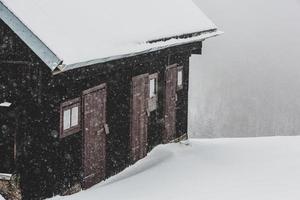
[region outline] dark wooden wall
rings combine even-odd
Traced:
[[[42,102],[42,78],[44,71],[43,63],[39,59],[4,23],[0,20],[0,85],[0,103],[5,101],[13,103],[11,107],[5,109],[1,108],[1,126],[9,124],[10,127],[16,135],[17,152],[16,153],[16,160],[14,164],[8,172],[20,174],[20,181],[24,196],[24,199],[36,199],[42,196],[52,189],[51,184],[53,184],[52,180],[51,169],[47,166],[51,166],[50,162],[54,160],[48,158],[54,148],[56,141],[51,137],[47,133],[44,125],[48,123],[44,120],[46,115]],[[11,140],[8,137],[3,140]],[[10,155],[12,150],[9,147]]]
[[[131,79],[135,76],[146,73],[152,74],[158,72],[159,78],[158,99],[158,109],[151,113],[149,126],[148,151],[162,142],[163,118],[164,75],[166,66],[176,63],[184,67],[184,88],[178,92],[177,115],[177,138],[187,132],[188,85],[189,69],[189,59],[191,52],[201,47],[201,42],[184,45],[142,55],[101,64],[93,65],[54,75],[28,47],[0,20],[0,61],[1,79],[2,96],[0,100],[6,100],[14,103],[11,109],[15,114],[14,118],[17,129],[18,151],[17,167],[15,171],[21,175],[21,186],[23,191],[24,199],[38,199],[42,197],[50,197],[54,194],[61,193],[71,186],[81,181],[82,132],[77,133],[62,139],[59,138],[60,104],[64,102],[81,96],[82,91],[104,83],[107,83],[107,121],[110,128],[110,133],[107,137],[107,177],[116,174],[131,164],[129,155],[130,101]],[[1,39],[5,37],[10,39]]]

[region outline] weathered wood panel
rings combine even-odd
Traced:
[[[35,56],[31,51],[25,44],[24,42],[20,40],[19,39],[11,29],[0,19],[0,63],[4,63],[8,61],[14,61],[8,63],[16,63],[20,64],[25,63],[30,63]],[[15,41],[19,40],[18,42]]]
[[[184,56],[179,58],[181,61],[178,66],[183,66],[183,88],[179,90],[177,90],[177,94],[176,111],[176,138],[179,138],[186,134],[187,134],[188,126],[188,94],[189,74],[189,60],[187,56]]]
[[[166,68],[165,77],[165,97],[164,118],[165,128],[163,138],[163,142],[166,143],[170,142],[171,140],[175,139],[176,129],[176,99],[177,79],[177,65],[171,65],[173,66],[169,66]]]
[[[130,136],[131,150],[131,154],[132,162],[135,162],[140,159],[147,155],[147,147],[148,125],[148,113],[147,115],[148,110],[149,88],[149,74],[144,74],[139,76],[133,77],[132,82],[132,92],[131,115],[131,131]]]
[[[1,131],[0,138],[0,173],[13,173],[15,169],[15,163],[16,155],[15,157],[16,151],[14,147],[15,147],[15,138],[16,136],[15,131],[15,127],[16,125],[15,120],[13,116],[14,113],[12,112],[10,108],[6,108],[0,107],[0,133]]]
[[[106,134],[105,130],[106,122],[106,85],[101,85],[101,86],[88,90],[83,93],[84,127],[83,160],[83,171],[84,175],[83,182],[83,188],[88,188],[100,182],[105,178],[106,154]]]

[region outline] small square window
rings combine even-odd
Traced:
[[[157,82],[156,78],[152,78],[154,79],[150,79],[150,98],[151,98],[155,96],[156,96],[157,92]]]
[[[78,97],[77,99],[71,100],[61,104],[61,135],[60,133],[61,138],[68,136],[72,134],[80,131],[80,100]]]
[[[64,131],[72,128],[77,126],[79,121],[79,115],[78,113],[79,109],[79,105],[72,105],[75,107],[68,108],[64,108],[63,111],[63,129]]]
[[[182,89],[183,87],[183,68],[181,67],[179,67],[177,73],[177,87],[178,89]]]

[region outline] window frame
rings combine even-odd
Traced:
[[[158,96],[158,73],[154,73],[154,74],[149,75],[149,96],[150,100],[152,98],[154,98]],[[154,78],[155,82],[154,80],[155,85],[154,89],[155,91],[154,96],[151,96],[151,89],[150,91],[151,87],[151,80],[153,80]]]
[[[154,73],[150,75],[149,76],[149,101],[148,106],[149,112],[150,112],[154,111],[158,109],[158,88],[159,86],[158,81],[159,83],[158,77],[158,73]],[[155,95],[151,97],[151,90],[150,92],[151,84],[151,80],[155,79],[153,80],[155,80]]]
[[[76,99],[69,100],[65,102],[60,105],[60,138],[64,138],[73,134],[78,133],[81,129],[81,99],[79,98],[74,98]],[[70,128],[64,130],[64,114],[66,110],[70,110]],[[78,107],[78,121],[77,125],[73,126],[72,125],[72,109],[76,107]]]
[[[177,90],[182,90],[184,85],[184,71],[183,66],[178,66],[177,69],[177,79],[176,83],[177,87]],[[182,74],[181,79],[181,85],[179,85],[179,77],[178,76],[181,71],[181,76]]]

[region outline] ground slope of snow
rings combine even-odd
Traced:
[[[254,200],[295,200],[300,198],[300,192],[299,188],[300,178],[300,137],[276,137],[272,138],[232,139],[198,140],[194,139],[189,141],[189,145],[179,144],[162,145],[153,150],[148,157],[129,168],[120,174],[90,189],[68,197],[56,197],[55,200],[96,200],[100,199],[111,200],[164,200],[168,199],[177,200],[181,200],[185,199],[192,200]]]
[[[4,199],[0,194],[0,200],[4,200]]]

